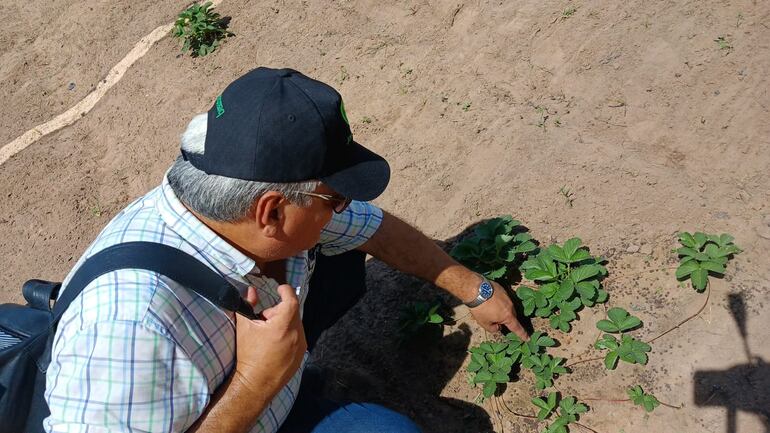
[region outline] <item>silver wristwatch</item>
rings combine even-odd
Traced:
[[[478,306],[490,298],[491,298],[494,292],[494,288],[486,278],[482,277],[483,280],[479,286],[478,295],[475,299],[464,304],[470,308],[476,307]]]

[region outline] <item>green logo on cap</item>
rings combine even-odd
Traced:
[[[217,113],[216,118],[218,118],[222,116],[225,112],[222,101],[222,97],[221,95],[217,97],[215,105],[216,107]]]
[[[348,124],[348,126],[350,126],[346,113],[344,106],[344,103],[341,99],[340,104],[340,108],[341,114],[346,124]]]

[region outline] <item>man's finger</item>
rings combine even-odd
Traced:
[[[505,323],[504,324],[507,329],[515,334],[524,341],[528,340],[529,336],[525,329],[521,325],[516,319],[512,319]]]
[[[299,302],[294,288],[287,284],[282,284],[277,289],[278,293],[281,297],[281,302],[274,306],[266,309],[261,314],[268,320],[275,318],[277,316],[285,315],[287,323],[291,320],[293,316],[299,308]]]
[[[258,294],[256,288],[252,286],[248,287],[245,299],[252,307],[253,308],[257,305],[258,301]]]
[[[277,289],[278,293],[281,297],[282,302],[291,300],[298,301],[295,289],[287,284],[281,284]]]

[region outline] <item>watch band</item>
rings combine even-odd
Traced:
[[[490,298],[491,298],[494,292],[494,288],[486,278],[482,276],[482,283],[480,283],[478,296],[473,300],[464,304],[470,308],[477,307]]]

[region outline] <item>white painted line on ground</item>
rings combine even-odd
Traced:
[[[158,27],[139,41],[126,56],[111,69],[105,78],[98,83],[95,89],[75,105],[63,113],[50,120],[31,129],[9,143],[0,148],[0,166],[11,157],[29,146],[44,136],[72,124],[87,114],[106,93],[110,88],[120,81],[129,67],[148,52],[151,46],[160,40],[173,28],[174,24],[170,23]],[[216,6],[224,0],[214,0],[212,6]]]

